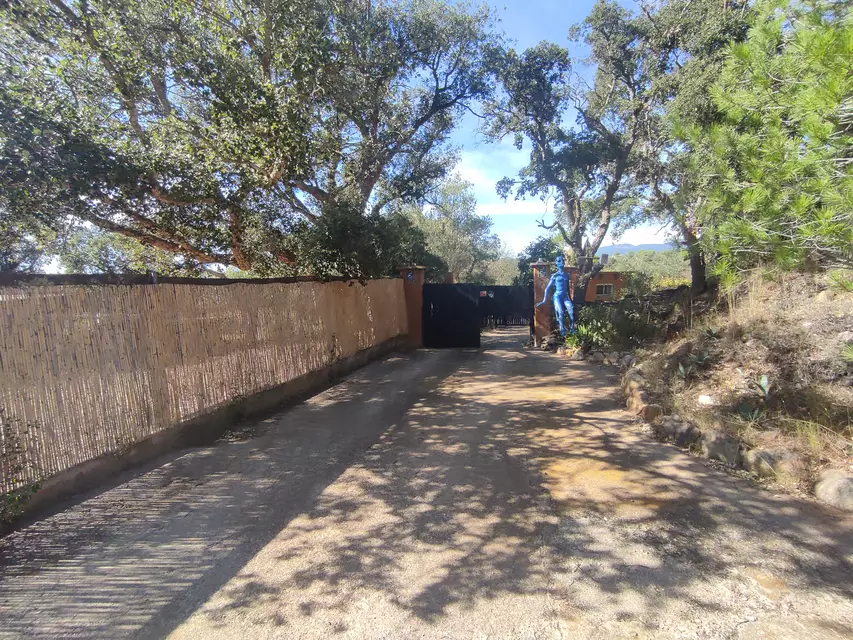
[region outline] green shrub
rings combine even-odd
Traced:
[[[32,467],[26,444],[21,437],[27,435],[29,429],[36,426],[31,424],[27,424],[27,430],[20,432],[12,427],[17,421],[9,420],[0,409],[0,438],[2,462],[2,467],[7,473],[11,473],[11,490],[4,494],[0,494],[0,525],[12,522],[20,516],[24,505],[40,488],[40,483],[23,479],[19,476]]]
[[[853,272],[842,270],[836,270],[829,273],[830,284],[833,289],[849,293],[853,293]]]
[[[604,307],[589,305],[582,308],[578,316],[577,335],[584,349],[601,348],[611,345],[616,340],[617,335],[609,316],[609,309]]]

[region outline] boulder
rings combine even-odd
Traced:
[[[657,404],[644,404],[637,409],[637,413],[645,422],[652,422],[664,413],[661,406]]]
[[[682,358],[688,355],[692,352],[694,346],[693,341],[687,340],[677,347],[671,351],[669,355],[673,358]]]
[[[803,479],[807,472],[807,466],[802,457],[793,452],[784,450],[755,448],[745,454],[743,462],[745,468],[760,477],[767,478],[772,478],[786,484],[797,483]]]
[[[602,363],[605,361],[606,357],[604,353],[600,351],[593,351],[588,358],[589,361],[596,363]]]
[[[627,402],[627,408],[639,414],[641,408],[646,405],[650,404],[650,398],[647,392],[642,390],[635,390],[629,394]]]
[[[622,379],[622,389],[627,393],[645,386],[646,385],[646,381],[640,370],[636,367],[626,372]]]
[[[722,431],[707,431],[702,434],[700,439],[701,451],[701,455],[706,458],[720,461],[732,467],[738,466],[740,459],[740,443],[738,439]]]
[[[625,354],[620,358],[619,363],[620,367],[627,370],[632,368],[635,363],[635,357],[631,354]]]
[[[634,379],[629,381],[624,385],[623,390],[626,395],[629,395],[636,392],[641,391],[645,388],[646,384],[646,380],[638,380]]]
[[[820,500],[845,511],[853,511],[853,474],[847,473],[838,469],[833,469],[822,472],[815,487],[815,495]]]
[[[701,436],[701,432],[696,426],[689,422],[684,422],[668,417],[663,417],[653,428],[660,439],[673,442],[679,447],[686,448],[696,442]]]
[[[677,427],[675,428],[674,441],[677,446],[684,448],[688,448],[701,438],[702,433],[696,426],[689,422],[677,423]]]

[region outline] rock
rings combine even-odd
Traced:
[[[696,442],[701,436],[701,432],[696,426],[689,422],[682,422],[671,417],[664,417],[654,426],[654,430],[658,437],[664,440],[674,442],[678,447],[686,448]]]
[[[604,353],[600,351],[595,351],[590,354],[588,360],[597,363],[601,363],[605,361],[606,357]]]
[[[706,394],[702,394],[697,398],[697,402],[700,406],[707,407],[712,407],[717,405],[716,399],[712,396]]]
[[[623,390],[626,395],[629,395],[635,392],[640,391],[644,389],[646,385],[646,380],[631,379],[624,385]]]
[[[732,436],[722,431],[708,431],[703,433],[700,439],[701,449],[701,455],[706,458],[720,461],[732,467],[738,466],[740,459],[740,444],[738,440]]]
[[[647,392],[642,390],[634,390],[629,396],[627,402],[627,407],[638,414],[642,407],[650,403],[650,399]]]
[[[699,440],[702,435],[702,433],[696,426],[689,422],[683,422],[681,423],[677,423],[677,427],[675,428],[674,441],[676,445],[683,448],[687,448]]]
[[[669,355],[674,358],[680,358],[684,357],[688,355],[692,352],[694,346],[692,341],[688,340],[683,343],[671,351]]]
[[[846,511],[853,511],[853,474],[849,474],[839,469],[832,469],[823,472],[820,476],[815,488],[815,494],[817,498],[833,506]]]
[[[585,359],[585,355],[582,349],[579,349],[575,351],[575,352],[571,357],[572,360],[578,361],[582,361]]]
[[[638,414],[644,421],[651,422],[663,414],[663,408],[657,404],[645,404],[638,408]]]
[[[659,439],[667,441],[674,440],[677,423],[667,416],[660,416],[659,419],[654,422],[652,428],[655,434]]]
[[[635,360],[634,356],[631,354],[627,354],[620,357],[619,363],[620,367],[627,370],[634,366]]]
[[[646,380],[639,368],[635,367],[628,370],[622,378],[622,386],[623,390],[631,390],[643,387],[646,385]]]
[[[804,460],[794,452],[782,450],[755,448],[746,453],[743,460],[745,468],[760,477],[767,478],[772,478],[786,484],[798,483],[806,476],[807,468]]]

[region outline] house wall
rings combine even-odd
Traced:
[[[621,272],[600,272],[591,279],[586,292],[585,302],[608,301],[617,300],[624,285],[624,278]],[[608,284],[612,285],[612,292],[607,295],[599,295],[596,293],[597,289],[597,285],[606,285]],[[574,268],[566,268],[570,275],[572,287],[572,295],[574,295],[574,287],[577,280],[577,270]]]

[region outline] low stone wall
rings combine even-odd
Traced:
[[[710,429],[703,431],[690,421],[683,420],[677,415],[664,415],[662,407],[653,402],[647,390],[648,385],[641,364],[627,370],[622,378],[622,388],[628,409],[649,425],[651,432],[660,440],[673,443],[677,446],[687,449],[704,458],[717,461],[729,467],[746,470],[759,478],[770,478],[784,485],[793,485],[807,476],[804,460],[791,452],[781,449],[748,448],[745,443],[725,431]],[[824,502],[842,510],[853,511],[853,475],[837,469],[823,471],[813,487],[814,495]]]

